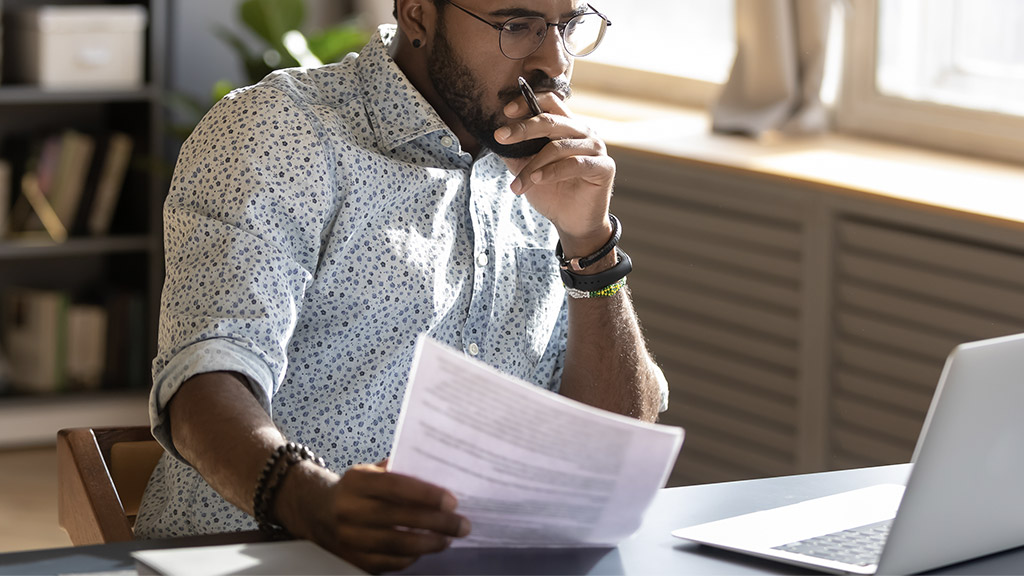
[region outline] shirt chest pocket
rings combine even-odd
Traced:
[[[516,334],[526,345],[526,353],[531,363],[536,364],[546,351],[565,299],[565,293],[562,288],[557,263],[551,250],[542,248],[517,247],[516,252],[516,287],[511,306],[514,311],[510,322],[521,334]]]

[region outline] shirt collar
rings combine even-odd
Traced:
[[[411,83],[389,54],[388,49],[396,34],[396,25],[382,25],[361,52],[357,61],[365,105],[380,144],[386,149],[394,149],[425,135],[439,131],[451,132],[447,126],[433,108]]]

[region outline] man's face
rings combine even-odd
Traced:
[[[441,6],[433,47],[428,60],[428,72],[437,92],[461,122],[464,128],[484,146],[504,157],[519,158],[534,155],[547,143],[547,139],[537,139],[511,145],[501,145],[493,137],[494,130],[511,122],[503,113],[504,106],[520,95],[517,78],[522,75],[537,92],[553,91],[566,98],[570,95],[569,81],[572,65],[571,58],[565,53],[556,29],[549,29],[543,44],[533,55],[521,60],[509,60],[500,51],[497,31],[450,6]],[[491,3],[480,0],[460,0],[459,5],[498,25],[514,15],[542,15],[550,22],[563,19],[561,7],[565,7],[564,13],[571,13],[575,3],[561,0],[510,0],[524,4]]]

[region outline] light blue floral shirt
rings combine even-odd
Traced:
[[[160,537],[255,528],[250,517],[222,499],[173,449],[164,408],[181,383],[197,373],[232,370],[248,377],[253,393],[288,438],[308,445],[339,473],[352,464],[376,462],[388,456],[418,334],[425,333],[512,375],[554,391],[559,385],[567,333],[566,303],[553,252],[557,237],[551,223],[508,189],[512,179],[501,159],[489,152],[476,159],[460,149],[459,141],[386,53],[395,30],[385,26],[360,54],[318,69],[281,71],[220,101],[204,118],[182,150],[164,208],[166,271],[150,410],[154,433],[170,454],[163,457],[150,482],[135,529],[140,537]]]

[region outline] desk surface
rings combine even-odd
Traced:
[[[882,467],[665,489],[659,492],[639,531],[614,549],[493,550],[451,549],[441,554],[424,557],[403,573],[410,574],[659,574],[672,573],[741,574],[801,573],[801,569],[703,547],[674,538],[670,533],[673,529],[879,483],[904,483],[910,470],[908,465]],[[94,546],[33,551],[0,555],[0,574],[48,574],[132,570],[134,565],[129,553],[138,549],[236,542],[253,538],[253,533],[157,541],[140,541]],[[942,573],[1024,574],[1024,547],[948,568]]]

